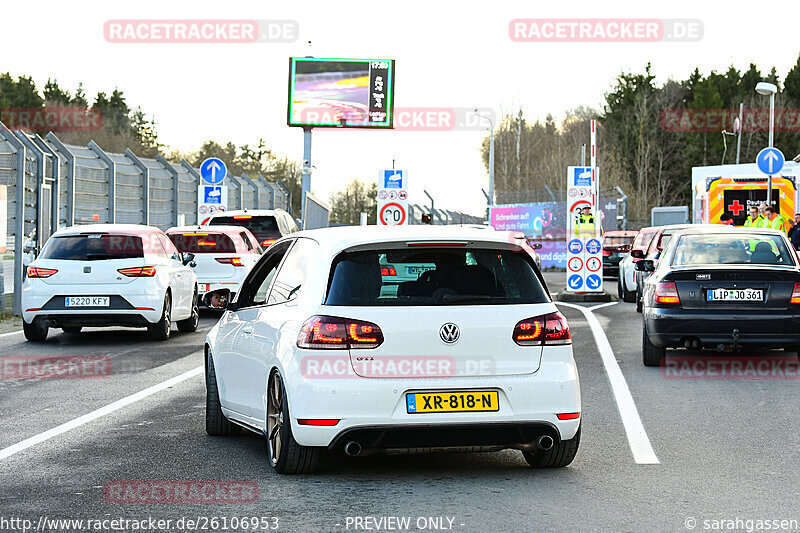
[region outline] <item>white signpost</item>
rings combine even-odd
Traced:
[[[603,292],[602,271],[601,219],[599,207],[599,170],[596,165],[596,122],[591,120],[591,167],[569,166],[567,174],[567,280],[566,291],[575,293],[582,292]],[[591,229],[580,223],[582,208],[590,208],[595,227]]]
[[[387,226],[408,225],[408,174],[405,170],[380,170],[379,175],[377,198],[377,224]]]
[[[200,166],[201,181],[198,185],[197,208],[197,218],[198,224],[201,224],[211,216],[226,210],[228,198],[227,187],[224,181],[227,174],[227,169],[223,161],[217,158],[208,158]]]

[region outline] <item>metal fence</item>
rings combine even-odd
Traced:
[[[416,204],[410,204],[408,210],[409,224],[423,224],[422,219],[422,215],[431,215],[431,224],[440,225],[485,224],[484,218],[450,210],[434,209],[432,211],[430,207]]]
[[[601,189],[599,204],[603,214],[603,230],[633,229],[629,219],[627,210],[628,204],[627,197],[621,188],[616,187],[612,189]],[[508,204],[516,204],[546,202],[567,202],[567,189],[552,189],[546,186],[541,189],[517,191],[496,191],[495,196],[497,205]]]
[[[13,313],[20,314],[23,267],[32,260],[52,233],[60,228],[77,224],[120,223],[146,224],[165,229],[177,225],[182,217],[185,224],[197,224],[197,192],[201,174],[186,161],[170,162],[159,155],[155,158],[139,157],[128,148],[122,153],[106,152],[92,140],[86,147],[64,143],[52,132],[42,136],[17,130],[12,131],[0,122],[0,186],[5,186],[7,191],[5,249],[0,267],[0,283],[5,294],[13,293]],[[262,176],[229,175],[226,181],[229,188],[227,209],[284,209],[291,212],[291,197],[288,187],[281,182],[270,182]],[[7,304],[4,297],[2,311],[6,312]]]

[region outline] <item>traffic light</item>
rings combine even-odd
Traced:
[[[424,224],[432,224],[432,218],[430,214],[422,214],[421,217],[421,222]]]

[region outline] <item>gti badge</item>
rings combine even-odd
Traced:
[[[442,341],[448,344],[452,344],[456,342],[460,337],[460,331],[457,325],[453,323],[446,323],[440,327],[439,335]]]

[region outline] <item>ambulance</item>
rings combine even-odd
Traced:
[[[732,218],[736,226],[743,226],[747,218],[749,208],[766,201],[768,184],[767,176],[748,176],[709,176],[695,183],[695,223],[715,224],[720,222],[721,215],[727,212]],[[779,214],[787,218],[793,218],[796,211],[797,199],[797,177],[793,175],[772,176],[772,201]]]

